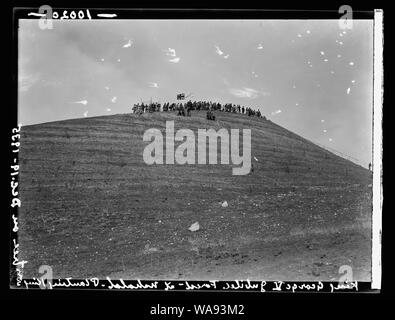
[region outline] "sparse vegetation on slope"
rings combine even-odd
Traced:
[[[362,232],[364,241],[354,250],[369,255],[369,233],[371,202],[371,172],[327,151],[270,121],[231,113],[217,113],[217,121],[207,121],[205,112],[192,112],[192,117],[178,117],[173,113],[158,113],[138,115],[128,114],[62,121],[22,127],[20,162],[20,191],[22,206],[19,213],[21,257],[29,262],[25,265],[25,277],[38,276],[38,267],[44,263],[53,266],[55,277],[72,277],[103,276],[116,272],[147,277],[161,271],[164,277],[174,273],[176,260],[183,269],[182,276],[194,269],[194,264],[214,260],[225,253],[241,261],[249,260],[241,257],[246,248],[266,248],[268,243],[277,243],[282,248],[287,243],[297,243],[315,235],[343,234],[336,239],[347,239],[355,232]],[[232,165],[145,165],[142,154],[147,143],[142,140],[144,131],[150,128],[165,129],[165,120],[174,120],[176,129],[187,128],[195,131],[199,128],[252,129],[252,159],[254,170],[246,176],[232,176]],[[199,222],[200,229],[194,233],[187,229],[195,222]],[[257,263],[270,263],[271,257],[261,258]],[[323,250],[328,249],[330,241],[321,241]],[[282,250],[267,249],[268,253],[275,254]],[[224,200],[229,204],[225,209],[221,204]],[[347,240],[338,246],[347,248]]]

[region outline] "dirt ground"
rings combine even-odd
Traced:
[[[22,204],[19,214],[21,259],[27,260],[24,271],[24,277],[37,277],[39,265],[52,265],[54,277],[102,277],[182,279],[197,279],[324,280],[337,279],[340,265],[352,266],[355,279],[369,281],[370,274],[371,172],[332,154],[269,121],[239,115],[219,114],[216,122],[207,122],[204,113],[195,113],[190,117],[181,119],[172,113],[165,114],[121,115],[63,121],[22,128],[20,159],[20,192]],[[231,165],[166,165],[148,166],[143,162],[142,153],[145,145],[141,137],[147,128],[164,128],[166,120],[174,120],[177,128],[252,128],[252,152],[254,171],[246,176],[231,176]],[[200,228],[197,232],[190,231],[189,227],[198,221]],[[229,206],[222,207],[225,200]]]
[[[112,279],[144,279],[151,280],[155,279],[168,280],[230,280],[301,281],[339,281],[339,268],[344,265],[351,266],[353,280],[362,281],[370,281],[371,273],[370,261],[371,247],[369,243],[370,237],[369,232],[358,232],[350,231],[330,234],[315,234],[308,237],[295,237],[290,241],[279,240],[265,243],[257,243],[242,247],[234,251],[230,250],[225,246],[213,249],[205,249],[195,253],[183,252],[172,255],[155,252],[151,252],[146,258],[140,260],[141,267],[131,268],[125,267],[124,271],[114,272],[107,275]]]

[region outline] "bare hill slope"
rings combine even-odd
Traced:
[[[322,255],[337,247],[365,256],[370,254],[371,172],[327,151],[270,121],[231,113],[217,113],[217,121],[207,121],[204,112],[192,112],[192,117],[178,117],[175,113],[127,114],[70,120],[22,127],[20,159],[20,190],[22,205],[19,213],[21,257],[29,262],[25,265],[25,277],[38,276],[38,267],[43,264],[53,265],[55,277],[78,277],[116,275],[125,277],[200,278],[211,277],[224,278],[245,276],[267,278],[283,275],[292,279],[308,279],[316,277],[332,278],[343,261],[338,260],[336,249],[331,261],[322,262]],[[143,160],[143,149],[149,143],[143,141],[143,132],[150,128],[159,128],[164,132],[165,120],[174,120],[176,129],[187,128],[195,131],[199,128],[252,129],[252,159],[254,170],[246,176],[232,176],[232,165],[146,165]],[[367,277],[369,261],[356,258],[354,262],[362,277]],[[277,256],[279,265],[294,267],[295,271],[280,271],[274,263]],[[200,230],[192,233],[188,229],[193,222],[199,222]],[[299,266],[307,260],[312,262],[307,266]],[[227,201],[228,207],[221,207],[222,201]],[[316,258],[322,265],[312,265]]]

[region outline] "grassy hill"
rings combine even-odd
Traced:
[[[55,277],[119,276],[134,278],[228,278],[245,276],[268,279],[275,276],[293,279],[318,279],[335,277],[338,265],[352,263],[363,278],[369,274],[370,260],[370,221],[372,176],[368,170],[333,154],[270,121],[236,114],[217,112],[217,121],[206,121],[205,112],[195,112],[189,117],[178,117],[175,113],[125,114],[62,121],[22,127],[20,159],[20,191],[22,206],[19,213],[21,257],[29,262],[25,265],[25,277],[38,276],[38,266],[45,264],[53,266]],[[148,143],[142,140],[145,129],[158,128],[164,132],[165,120],[175,120],[175,129],[221,128],[234,129],[252,129],[252,160],[254,171],[245,176],[232,176],[231,165],[146,165],[143,160],[143,150]],[[199,222],[200,230],[192,233],[188,229],[193,222]],[[225,208],[220,205],[225,199],[229,205]]]

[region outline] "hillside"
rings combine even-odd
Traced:
[[[174,113],[128,114],[69,120],[22,127],[20,159],[20,190],[22,205],[19,213],[21,257],[29,262],[25,265],[25,277],[38,276],[38,266],[47,264],[53,267],[55,277],[119,276],[134,278],[191,278],[195,279],[241,277],[284,280],[330,279],[338,275],[338,266],[352,263],[355,275],[366,280],[370,271],[370,246],[371,172],[327,151],[270,121],[238,114],[217,112],[217,121],[207,121],[205,112],[193,111],[191,117],[179,117]],[[195,131],[199,128],[252,129],[252,159],[254,171],[245,176],[231,176],[232,165],[146,165],[143,160],[143,149],[148,143],[143,141],[143,132],[150,128],[165,129],[165,120],[174,120],[176,129],[187,128]],[[195,222],[200,222],[200,231],[192,232],[187,229]],[[228,207],[221,207],[222,201],[227,201]]]

